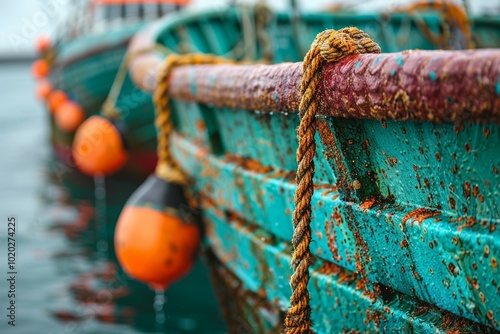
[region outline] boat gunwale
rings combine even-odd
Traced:
[[[496,70],[500,64],[500,50],[492,49],[469,51],[408,51],[388,54],[351,56],[335,64],[326,64],[323,71],[326,75],[318,90],[323,102],[319,115],[349,118],[410,120],[452,123],[464,121],[481,121],[500,123],[500,74]],[[301,62],[272,65],[201,65],[183,66],[173,70],[169,92],[171,98],[223,107],[270,112],[296,112],[300,101]],[[157,84],[155,78],[162,59],[158,56],[147,55],[135,60],[131,66],[132,78],[142,88],[153,92]],[[445,67],[453,62],[458,63],[452,68]],[[466,73],[468,68],[474,69],[474,73]],[[419,71],[416,76],[410,71]],[[441,64],[441,68],[430,63]],[[241,80],[248,77],[255,80]],[[383,68],[377,63],[384,63]]]
[[[496,68],[500,67],[500,49],[478,49],[445,51],[439,50],[414,50],[395,53],[384,53],[377,55],[359,55],[348,57],[336,64],[327,64],[325,70],[335,73],[320,86],[323,99],[335,94],[336,99],[328,98],[328,103],[322,109],[321,115],[348,118],[411,120],[451,123],[458,123],[463,121],[500,123],[500,72],[494,73]],[[296,112],[300,97],[299,90],[301,77],[296,74],[299,62],[287,65],[280,64],[270,65],[186,65],[173,70],[169,93],[172,98],[224,107],[252,110],[267,111]],[[166,55],[153,52],[139,54],[130,61],[129,70],[134,83],[143,90],[153,92],[157,85],[156,78]],[[186,18],[193,20],[202,15],[202,11],[193,13],[189,12],[175,17],[167,17],[154,23],[138,33],[131,41],[128,53],[139,53],[148,48],[154,48],[167,28]],[[191,89],[206,84],[208,77],[217,79],[218,72],[223,72],[229,76],[237,77],[240,70],[251,68],[244,76],[240,76],[229,84],[224,85],[224,78],[220,78],[221,86],[212,85],[210,90],[201,95],[200,89]],[[341,94],[336,91],[339,85],[353,87],[354,84],[366,86],[364,91],[354,93],[346,103],[344,98],[345,90]],[[257,95],[252,92],[256,83],[240,79],[250,76],[255,78],[267,72],[266,80],[259,84],[263,95]],[[404,71],[405,67],[415,71],[423,67],[428,69],[415,78],[421,82],[416,85],[408,70]],[[237,105],[242,99],[235,100],[236,94],[231,94],[231,90],[247,94],[243,99],[249,103]],[[484,72],[464,73],[477,68],[476,63],[482,62]],[[462,61],[458,66],[440,71],[438,64],[448,68],[450,63]],[[382,87],[392,82],[393,90],[391,94],[387,94]],[[455,96],[447,95],[456,82],[460,82],[459,89],[454,90]],[[378,106],[369,105],[373,97],[379,101]],[[481,99],[473,96],[481,92],[481,98],[488,100],[478,103]],[[373,93],[374,89],[366,87],[376,84],[378,91]],[[207,69],[203,75],[196,74],[202,68]],[[295,82],[290,82],[288,76],[294,77]],[[462,90],[465,81],[468,90]],[[285,90],[281,89],[285,85],[290,87]],[[221,11],[213,10],[216,15]],[[359,79],[366,74],[365,80]],[[432,89],[423,88],[432,85]],[[227,70],[219,71],[224,66]],[[476,90],[478,84],[483,86]],[[469,62],[467,58],[475,58]],[[379,66],[379,62],[387,66]],[[484,94],[485,90],[492,94]],[[398,85],[400,89],[394,92]],[[289,69],[282,68],[289,65]],[[356,96],[360,93],[366,95]]]

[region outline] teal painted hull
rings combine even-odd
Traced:
[[[311,249],[316,260],[309,286],[314,327],[318,333],[359,332],[493,332],[500,329],[499,269],[496,262],[500,254],[498,223],[500,219],[499,202],[500,128],[497,123],[465,124],[461,127],[430,122],[350,119],[321,116],[322,131],[316,134],[317,149],[312,221],[313,237]],[[195,179],[194,189],[203,195],[203,213],[207,229],[207,241],[218,260],[241,282],[241,289],[265,299],[273,308],[275,319],[248,307],[238,312],[253,314],[250,332],[277,332],[289,303],[290,256],[291,252],[293,199],[295,190],[294,173],[297,167],[295,156],[298,144],[295,131],[300,121],[296,113],[230,109],[174,99],[173,104],[176,133],[172,146],[175,155],[184,170]],[[242,38],[237,11],[222,11],[188,15],[166,21],[158,31],[156,41],[179,53],[181,44],[189,51],[209,52],[221,55],[231,52]],[[321,30],[354,25],[367,31],[381,46],[384,53],[405,49],[435,49],[410,20],[406,38],[400,38],[405,19],[403,15],[393,15],[389,24],[375,15],[359,16],[319,14],[303,16],[301,40],[308,45]],[[290,31],[288,16],[277,14],[271,26],[273,62],[298,61],[303,57]],[[499,47],[495,39],[500,24],[498,20],[477,19],[474,30],[479,46]],[[365,187],[351,194],[337,186],[341,178],[360,181]],[[439,28],[439,16],[429,15],[424,17],[430,27]],[[194,78],[186,89],[196,95],[199,88]],[[262,55],[257,44],[255,57]],[[342,172],[339,163],[348,167]],[[379,202],[375,198],[392,199]]]
[[[433,49],[437,47],[426,39],[418,29],[413,21],[408,21],[408,16],[403,14],[395,15],[382,25],[380,15],[326,14],[307,14],[302,17],[299,40],[294,39],[290,27],[290,17],[286,14],[278,13],[273,16],[272,22],[264,28],[270,37],[273,56],[271,62],[276,63],[301,60],[305,54],[297,51],[308,46],[317,33],[329,27],[357,26],[371,34],[380,44],[385,53],[406,49]],[[153,41],[173,52],[181,53],[188,52],[196,52],[211,53],[237,59],[249,56],[235,50],[245,51],[240,42],[244,39],[245,31],[242,22],[242,16],[246,14],[239,9],[231,8],[230,9],[196,13],[183,13],[167,16],[154,24]],[[147,152],[147,161],[153,161],[156,148],[156,129],[154,125],[154,109],[151,103],[151,96],[135,86],[127,76],[116,106],[121,112],[121,119],[126,126],[126,139],[133,152]],[[474,25],[477,43],[481,46],[487,46],[484,41],[491,43],[495,42],[491,38],[499,24],[498,20],[481,19]],[[423,17],[431,28],[438,29],[440,20],[438,15],[429,14]],[[260,59],[264,47],[257,42],[253,47],[255,49],[254,60]],[[141,169],[138,164],[131,169]],[[144,171],[152,170],[149,165]]]

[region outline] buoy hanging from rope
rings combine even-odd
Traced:
[[[47,103],[49,111],[54,115],[60,106],[68,100],[68,96],[67,95],[64,91],[58,90],[53,90],[49,95],[47,99]]]
[[[187,179],[170,150],[170,136],[173,129],[168,93],[168,79],[173,67],[181,65],[195,64],[219,63],[228,61],[209,55],[198,54],[194,55],[172,55],[167,58],[158,78],[158,86],[154,95],[154,101],[156,112],[156,124],[158,131],[158,163],[154,175],[150,176],[136,191],[126,205],[122,212],[118,221],[115,233],[115,248],[119,262],[129,275],[152,286],[164,289],[173,282],[184,276],[194,263],[199,243],[201,239],[201,231],[196,214],[187,203],[184,192],[184,187],[187,183]]]
[[[53,90],[53,86],[52,85],[48,80],[44,79],[43,79],[38,82],[38,83],[36,87],[36,91],[35,91],[37,98],[41,101],[45,101]]]
[[[66,132],[74,132],[78,127],[85,119],[85,114],[82,106],[75,102],[68,100],[61,104],[57,109],[54,116],[56,125],[62,130]]]
[[[165,181],[155,175],[151,175],[128,201],[119,218],[115,232],[115,248],[118,260],[125,271],[132,277],[149,285],[154,289],[164,290],[174,282],[188,273],[194,263],[201,238],[200,231],[195,221],[189,219],[195,217],[191,214],[183,193],[182,185]]]
[[[121,118],[121,113],[116,107],[116,102],[119,96],[128,70],[127,65],[130,58],[129,54],[122,62],[116,76],[107,98],[103,104],[101,114],[90,118],[81,126],[77,132],[73,142],[73,154],[76,164],[81,171],[91,176],[95,176],[101,174],[108,176],[117,172],[124,166],[128,159],[127,145],[125,140],[127,131],[125,124]],[[92,141],[91,138],[97,136],[101,138],[97,141]],[[101,137],[100,132],[104,132]]]
[[[35,47],[36,51],[40,54],[47,52],[52,46],[52,45],[51,41],[49,37],[45,35],[41,35],[36,39],[35,43]]]
[[[121,64],[107,98],[103,104],[101,112],[99,116],[89,118],[77,131],[73,144],[73,154],[77,166],[85,173],[91,176],[102,174],[108,176],[117,172],[126,164],[129,155],[128,151],[127,138],[128,130],[123,118],[122,112],[116,107],[117,101],[126,78],[130,61],[136,56],[145,52],[156,51],[168,52],[165,48],[157,45],[153,47],[144,49],[126,55]],[[93,137],[99,137],[99,140],[92,140]],[[100,132],[104,132],[101,137]]]
[[[128,158],[128,155],[122,130],[119,122],[115,122],[103,116],[94,115],[82,123],[76,132],[72,147],[73,157],[78,168],[87,175],[93,176],[100,174],[107,176],[114,173],[123,167]]]
[[[49,73],[50,71],[50,66],[48,62],[44,59],[39,59],[35,61],[34,60],[32,67],[32,75],[37,79],[45,78]]]

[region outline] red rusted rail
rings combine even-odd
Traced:
[[[324,78],[318,89],[318,97],[323,101],[320,114],[338,117],[430,121],[441,122],[476,121],[500,122],[500,49],[466,51],[410,51],[388,54],[368,54],[349,57],[337,63],[327,64],[323,71]],[[300,99],[299,87],[302,75],[301,63],[287,63],[276,65],[208,65],[186,66],[175,69],[171,78],[170,93],[173,98],[232,108],[266,111],[296,112]],[[153,90],[156,85],[154,78],[161,58],[150,54],[138,57],[131,63],[132,76],[137,84],[144,89]],[[135,40],[131,49],[146,47],[152,35],[151,31]]]

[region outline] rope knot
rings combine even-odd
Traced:
[[[380,53],[381,49],[377,43],[371,39],[369,35],[363,31],[355,27],[349,27],[347,28],[343,28],[339,30],[327,30],[319,34],[317,37],[320,43],[320,53],[324,60],[328,62],[336,62],[347,56],[351,55],[367,53]]]
[[[294,272],[290,280],[292,291],[290,299],[290,306],[284,321],[284,334],[313,334],[311,316],[310,296],[307,287],[309,280],[309,268],[313,261],[310,251],[310,245],[312,234],[310,225],[312,217],[311,201],[314,191],[313,177],[315,172],[314,159],[316,152],[315,134],[317,129],[316,116],[320,108],[320,102],[316,93],[322,79],[322,68],[325,62],[336,62],[350,55],[366,53],[381,53],[380,47],[368,35],[358,28],[352,27],[338,30],[326,30],[317,35],[303,61],[303,75],[300,88],[301,98],[299,109],[300,122],[297,132],[299,143],[296,154],[298,166],[296,173],[297,186],[294,197],[295,208],[292,219],[294,230],[292,241],[293,251],[291,264]]]

